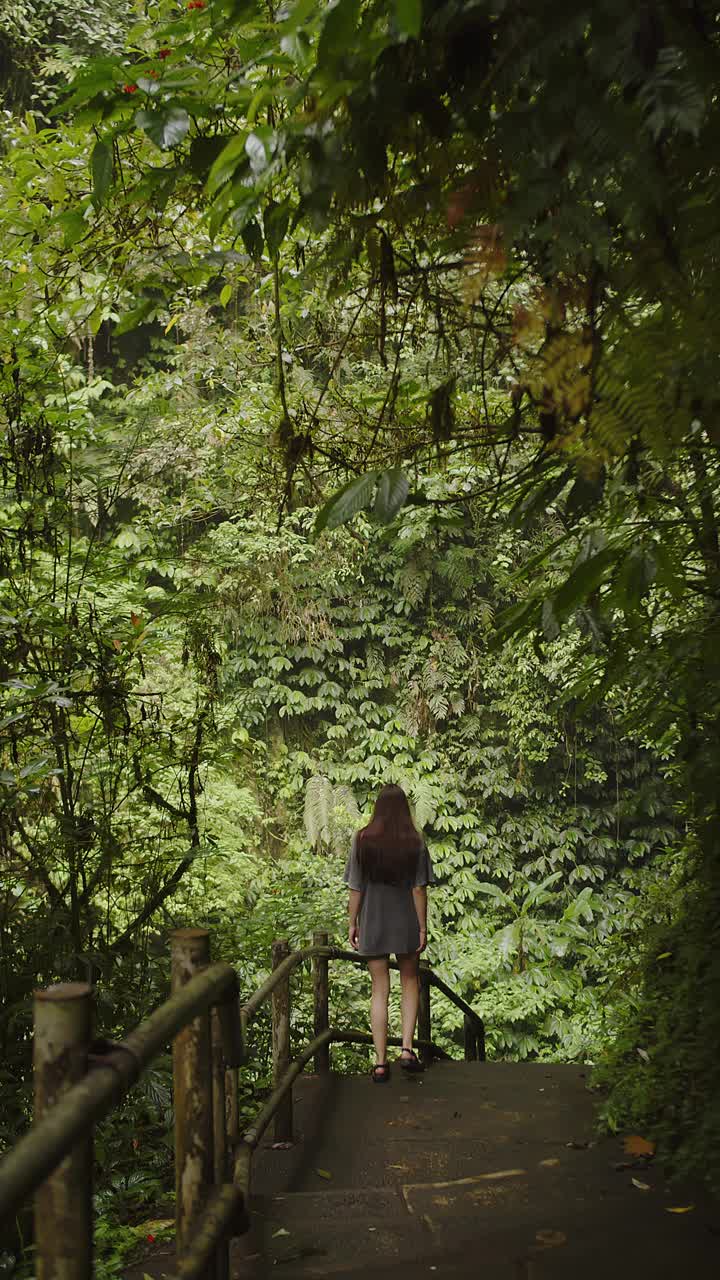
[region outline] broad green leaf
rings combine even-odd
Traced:
[[[631,614],[637,610],[642,600],[650,589],[657,573],[657,562],[653,551],[643,547],[633,548],[626,558],[617,577],[617,590],[622,607],[626,613]]]
[[[524,562],[510,577],[513,582],[526,580],[533,577],[537,569],[541,566],[545,568],[548,561],[551,561],[554,553],[559,547],[565,544],[573,538],[572,532],[566,532],[546,546],[539,552]]]
[[[228,284],[224,285],[220,293],[219,299],[220,303],[225,308],[231,300],[233,291],[232,285]]]
[[[554,606],[554,602],[550,597],[543,602],[541,619],[543,631],[547,640],[552,641],[558,637],[560,630],[560,624]]]
[[[495,935],[493,941],[498,947],[502,956],[505,961],[509,960],[511,954],[518,948],[521,935],[521,930],[522,926],[520,921],[516,920],[509,924]]]
[[[211,164],[207,182],[207,189],[210,195],[216,194],[234,175],[238,167],[247,163],[246,145],[247,135],[243,132],[232,138],[213,159],[211,155],[212,146],[208,146],[213,140],[203,139],[193,139],[190,152],[192,165],[196,172],[199,165],[204,167],[208,160]]]
[[[273,130],[268,126],[258,126],[245,139],[244,148],[252,171],[257,177],[267,169],[270,158],[270,147],[273,136]]]
[[[68,112],[93,100],[116,82],[116,77],[121,75],[125,78],[126,69],[123,58],[119,56],[95,58],[87,65],[81,68],[70,84],[70,96],[59,101],[52,109],[51,116],[56,117],[61,116],[66,117]]]
[[[56,220],[58,226],[63,230],[63,244],[66,249],[71,247],[90,231],[89,225],[82,215],[74,211],[69,211],[59,215]]]
[[[553,603],[558,620],[566,617],[574,607],[586,601],[604,579],[610,566],[615,562],[617,553],[613,548],[605,548],[583,562],[572,572],[566,582],[555,594]]]
[[[377,484],[378,475],[377,471],[372,471],[351,481],[330,498],[318,514],[315,525],[315,533],[319,534],[324,528],[333,529],[345,523],[361,510],[368,506]]]
[[[254,260],[261,260],[263,249],[263,237],[261,229],[257,220],[253,219],[245,224],[241,231],[241,237],[247,251]]]
[[[332,62],[346,51],[356,30],[360,14],[360,0],[340,0],[328,11],[318,45],[318,66],[323,67]]]
[[[230,207],[229,216],[234,230],[241,231],[256,212],[258,203],[256,193],[236,181],[228,192],[227,197]]]
[[[673,559],[666,546],[662,543],[654,543],[653,550],[657,566],[657,580],[660,586],[664,587],[675,599],[680,599],[686,589],[685,583],[682,574],[682,565]]]
[[[287,232],[291,209],[289,198],[279,203],[269,200],[263,215],[263,221],[265,236],[265,241],[271,258],[276,257]]]
[[[120,335],[133,329],[146,320],[155,307],[155,303],[149,299],[145,299],[135,307],[121,316],[115,326],[114,333]]]
[[[382,523],[389,523],[403,506],[409,491],[409,483],[407,477],[401,469],[396,468],[380,473],[374,508],[374,514]]]
[[[113,157],[111,147],[100,138],[95,144],[91,156],[91,169],[93,185],[93,197],[96,205],[100,206],[104,204],[113,180]]]
[[[554,884],[561,878],[562,872],[558,871],[552,873],[544,880],[539,884],[533,886],[528,893],[524,906],[524,910],[535,903],[538,899],[544,895],[549,887]],[[591,895],[592,889],[586,889],[581,892]]]
[[[184,108],[176,107],[170,107],[164,110],[139,110],[135,116],[135,123],[146,135],[152,142],[162,150],[167,150],[181,143],[188,133],[190,121],[188,114]]]
[[[530,521],[541,512],[545,512],[550,505],[558,496],[565,487],[573,473],[573,468],[568,467],[563,469],[559,474],[552,475],[542,483],[538,483],[536,478],[528,490],[510,511],[510,520],[515,527],[519,527]]]
[[[539,620],[540,614],[540,606],[537,600],[531,599],[510,607],[499,616],[496,629],[489,641],[489,647],[494,650],[498,649],[512,636],[523,630],[527,631],[532,630]]]
[[[423,13],[423,0],[395,0],[395,13],[397,26],[400,33],[409,37],[417,38],[421,32]]]
[[[595,475],[587,476],[582,474],[578,475],[567,498],[566,511],[568,516],[574,517],[591,509],[601,500],[604,492],[606,476],[605,468],[603,466]]]
[[[233,24],[241,24],[249,22],[259,11],[259,6],[257,0],[223,0],[223,7],[228,17]]]
[[[512,899],[496,885],[490,882],[478,882],[473,886],[475,890],[488,896],[494,898],[508,907],[514,912],[516,910],[516,906]]]
[[[287,18],[282,24],[281,29],[283,33],[295,31],[313,14],[317,7],[317,0],[296,0],[296,3],[293,5]]]

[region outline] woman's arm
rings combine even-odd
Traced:
[[[363,895],[362,890],[351,890],[349,894],[348,905],[348,936],[352,948],[356,950],[359,948],[359,934],[358,919]]]
[[[420,930],[420,944],[418,950],[420,953],[427,947],[427,891],[426,886],[413,887],[413,900]]]

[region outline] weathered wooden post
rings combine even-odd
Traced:
[[[225,1069],[225,1100],[226,1132],[230,1159],[233,1154],[239,1138],[238,1067]]]
[[[193,1239],[195,1222],[213,1183],[214,1171],[213,1138],[213,1095],[210,1018],[208,1012],[196,1018],[176,1035],[173,1044],[173,1077],[175,1128],[176,1247],[178,1262]],[[171,983],[173,994],[210,963],[209,932],[203,929],[180,929],[171,934]]]
[[[418,1028],[418,1039],[431,1041],[431,1026],[430,977],[426,968],[420,966],[418,975],[419,987]],[[432,1060],[432,1052],[429,1047],[421,1047],[420,1052],[421,1060],[428,1066]]]
[[[93,1138],[92,1129],[36,1191],[34,1203],[36,1260],[35,1269],[38,1280],[90,1280],[92,1273],[92,1182]],[[65,983],[34,993],[34,1117],[36,1121],[86,1074],[88,1050],[92,1035],[92,987],[81,983]]]
[[[211,1021],[213,1115],[213,1149],[214,1179],[217,1186],[227,1180],[227,1137],[226,1118],[225,1057],[221,1023],[217,1009],[213,1009]]]
[[[464,1057],[466,1061],[472,1061],[477,1059],[477,1038],[475,1025],[469,1015],[465,1013],[464,1018]]]
[[[327,956],[315,956],[313,960],[314,1036],[318,1036],[329,1027],[329,962]],[[325,1043],[314,1055],[314,1070],[318,1073],[327,1073],[330,1069],[330,1045]],[[313,937],[313,947],[327,947],[329,940],[328,932],[314,932]]]
[[[212,1074],[213,1144],[214,1181],[216,1186],[222,1186],[228,1179],[226,1111],[225,1049],[220,1015],[216,1007],[211,1014]],[[218,1244],[215,1256],[215,1280],[227,1280],[229,1272],[229,1244],[227,1237]]]
[[[290,984],[288,973],[275,987],[272,994],[272,1031],[273,1079],[274,1087],[278,1086],[290,1063]],[[293,1119],[292,1091],[290,1089],[280,1103],[275,1116],[274,1129],[275,1142],[292,1142]],[[272,945],[272,967],[274,971],[289,954],[289,945],[287,940],[275,940]]]

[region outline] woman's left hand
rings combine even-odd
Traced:
[[[426,949],[427,945],[427,929],[420,927],[420,937],[419,942],[418,953],[422,952]]]
[[[348,936],[351,947],[355,950],[359,950],[359,929],[357,924],[349,925]]]

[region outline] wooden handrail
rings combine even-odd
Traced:
[[[427,974],[430,984],[439,990],[462,1012],[473,1021],[481,1032],[484,1044],[484,1023],[482,1017],[460,996],[451,989],[432,969],[427,962],[420,961],[420,969],[421,973]],[[327,951],[331,958],[344,960],[360,965],[366,964],[366,959],[355,952],[328,946]],[[398,971],[399,965],[394,961],[389,961],[389,967]],[[310,951],[316,950],[311,947]]]
[[[241,1140],[254,1150],[273,1117],[280,1103],[294,1081],[307,1063],[324,1045],[336,1042],[345,1042],[363,1044],[373,1044],[372,1036],[365,1032],[330,1027],[313,1039],[295,1058],[283,1076],[277,1087],[266,1101],[250,1129],[246,1130]],[[450,1056],[443,1049],[429,1041],[416,1041],[423,1047],[431,1049],[434,1055],[440,1058],[450,1060]],[[402,1046],[402,1037],[390,1036],[387,1044]]]
[[[90,1054],[90,1071],[8,1152],[0,1163],[0,1219],[11,1215],[72,1149],[90,1126],[107,1115],[135,1082],[143,1069],[177,1033],[200,1013],[237,992],[237,974],[229,964],[215,964],[203,972],[179,992],[168,999],[122,1041],[109,1046],[104,1054]]]
[[[62,1085],[58,1102],[49,1099],[42,1114],[0,1163],[0,1216],[13,1215],[28,1195],[53,1183],[64,1195],[58,1200],[71,1206],[80,1189],[67,1180],[68,1157],[131,1088],[147,1065],[172,1039],[176,1088],[182,1080],[183,1096],[174,1100],[197,1134],[193,1144],[215,1141],[215,1155],[203,1149],[203,1168],[212,1185],[200,1184],[178,1207],[178,1280],[223,1280],[227,1275],[227,1237],[246,1230],[252,1154],[271,1121],[282,1116],[283,1135],[292,1136],[292,1084],[313,1056],[318,1070],[329,1070],[328,1047],[334,1042],[373,1043],[369,1033],[328,1026],[327,966],[330,959],[365,965],[358,953],[325,944],[326,934],[315,934],[315,945],[287,954],[287,943],[276,943],[273,949],[274,970],[243,1005],[239,1005],[237,972],[228,964],[209,964],[209,942],[206,930],[179,930],[173,937],[173,994],[119,1043],[93,1042],[84,1052],[89,1070],[80,1080]],[[237,1134],[237,1068],[247,1059],[243,1029],[268,997],[273,1002],[274,1089],[243,1136]],[[465,1019],[465,1057],[484,1059],[484,1024],[479,1015],[424,963],[420,969],[425,991],[418,1044],[424,1059],[450,1057],[430,1037],[429,987],[435,986],[462,1011]],[[289,978],[295,967],[312,958],[316,1035],[291,1061],[289,1054]],[[78,1259],[62,1255],[66,1280],[90,1280],[91,1239],[77,1249]],[[53,1240],[62,1236],[46,1225],[35,1251],[43,1250],[42,1274],[51,1274]],[[62,1003],[91,992],[55,987],[37,996],[61,1010]],[[52,1037],[45,1039],[42,1062],[62,1082],[68,1052],[52,1063]],[[224,1072],[231,1119],[228,1126],[219,1094]],[[187,1134],[176,1135],[176,1158],[185,1147]],[[223,1168],[228,1145],[232,1161],[232,1175]],[[209,1020],[211,1009],[216,1022],[211,1037]],[[400,1037],[389,1037],[388,1044],[402,1045]],[[43,1204],[53,1204],[53,1197],[45,1194]]]
[[[349,962],[363,967],[367,963],[364,957],[355,952],[328,945],[303,948],[291,953],[278,965],[261,985],[241,1007],[241,1016],[246,1024],[280,983],[286,979],[294,969],[308,959],[319,957]],[[421,961],[421,971],[427,973],[430,984],[438,989],[462,1012],[474,1022],[484,1037],[484,1023],[480,1015],[460,996],[456,993],[425,963]],[[399,966],[396,961],[388,961],[390,969],[399,970]]]

